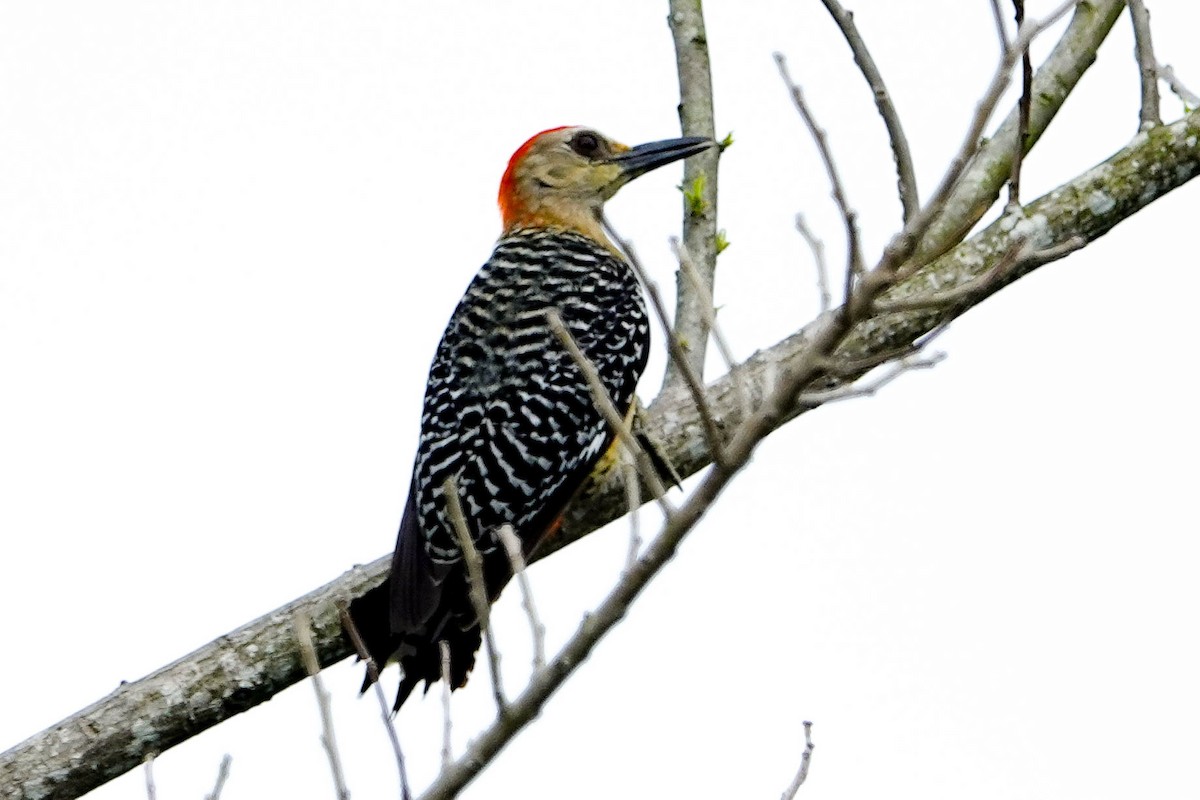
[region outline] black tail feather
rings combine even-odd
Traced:
[[[369,655],[374,662],[378,670],[382,670],[399,646],[401,638],[392,633],[389,619],[390,599],[389,580],[385,581],[351,602],[348,609],[351,620]],[[361,687],[362,692],[366,691],[372,682],[369,670]]]
[[[455,624],[454,618],[448,614],[432,635],[393,633],[390,620],[391,596],[389,580],[350,602],[349,615],[372,660],[380,671],[392,660],[398,660],[403,673],[393,708],[396,712],[420,683],[425,682],[425,691],[442,676],[441,641],[446,641],[451,651],[450,675],[452,688],[457,689],[465,685],[469,673],[474,666],[476,653],[481,644],[481,633],[477,624],[464,629]],[[369,671],[364,677],[360,692],[366,692],[373,682]]]

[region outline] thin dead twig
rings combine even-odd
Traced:
[[[1084,246],[1087,242],[1080,237],[1073,237],[1057,245],[1035,250],[1029,237],[1018,237],[1011,246],[987,272],[948,289],[926,295],[889,301],[877,301],[874,306],[876,313],[893,313],[926,310],[941,310],[970,299],[983,292],[993,289],[997,284],[1005,281],[1016,272],[1056,260]]]
[[[548,324],[583,374],[588,384],[595,406],[605,418],[621,445],[631,452],[642,476],[656,498],[665,515],[669,516],[674,510],[666,496],[666,491],[648,455],[639,444],[626,419],[617,409],[603,384],[595,367],[583,352],[556,310],[550,308],[546,314]]]
[[[442,692],[443,718],[442,765],[443,772],[449,769],[453,761],[452,737],[451,696],[451,653],[448,641],[440,640],[439,645],[443,687]]]
[[[899,115],[892,102],[883,79],[866,44],[854,23],[853,14],[844,9],[837,0],[821,0],[838,26],[851,50],[856,64],[871,89],[877,109],[886,126],[896,167],[898,192],[903,211],[903,219],[907,221],[919,208],[919,197],[910,148]]]
[[[637,469],[632,452],[627,448],[621,448],[620,460],[630,523],[630,535],[625,568],[626,573],[635,564],[642,546],[642,540],[640,530],[640,515],[641,497]]]
[[[847,263],[845,275],[844,298],[850,297],[855,278],[864,271],[864,265],[856,214],[849,206],[844,186],[828,143],[826,132],[817,123],[800,86],[793,81],[788,71],[785,57],[778,52],[773,55],[781,77],[788,88],[795,106],[817,147],[832,187],[832,195],[843,220],[847,239]]]
[[[443,484],[443,493],[445,497],[447,514],[456,534],[468,574],[468,594],[475,611],[483,637],[491,672],[493,693],[499,714],[503,714],[508,703],[503,690],[500,668],[500,655],[490,626],[490,601],[488,597],[483,568],[482,558],[471,536],[454,477],[448,477]]]
[[[894,362],[890,368],[873,380],[827,390],[802,392],[797,399],[798,403],[815,407],[841,401],[874,396],[885,387],[904,374],[913,371],[932,368],[943,361],[948,356],[943,352],[938,352],[924,358],[915,358],[911,355]]]
[[[145,787],[148,800],[156,800],[157,796],[156,787],[153,772],[154,753],[148,753],[143,761],[144,767]]]
[[[704,388],[700,375],[693,367],[678,338],[673,332],[657,284],[650,279],[631,243],[621,237],[605,216],[601,216],[601,224],[606,234],[623,253],[638,279],[642,283],[651,302],[651,306],[660,324],[667,342],[669,359],[674,365],[697,405],[702,421],[702,427],[716,463],[722,462],[724,443],[723,438],[704,396]]]
[[[1172,66],[1168,64],[1158,66],[1158,74],[1172,92],[1177,95],[1184,104],[1190,109],[1200,107],[1200,97],[1188,89],[1178,78]]]
[[[703,278],[699,273],[686,246],[676,237],[670,237],[669,242],[683,275],[687,278],[690,286],[695,294],[710,334],[717,345],[720,354],[728,372],[736,367],[736,361],[718,322],[713,297]]]
[[[819,313],[825,313],[832,307],[832,298],[829,285],[828,272],[824,251],[824,244],[812,231],[808,226],[802,213],[795,216],[795,226],[798,232],[808,245],[813,255],[820,301]]]
[[[221,793],[228,778],[232,759],[231,755],[225,754],[222,758],[219,765],[216,780],[212,792],[205,796],[205,800],[219,800]]]
[[[1020,208],[1020,188],[1023,159],[1029,136],[1033,71],[1029,52],[1027,47],[1022,54],[1021,63],[1022,90],[1018,105],[1018,125],[1013,152],[1009,184],[1009,197],[1007,205],[1011,208]],[[1013,0],[1015,11],[1015,21],[1019,30],[1025,19],[1025,0]]]
[[[793,800],[800,788],[807,778],[812,755],[815,746],[811,737],[812,721],[804,721],[805,748],[801,756],[801,761],[799,769],[792,782],[782,795],[781,800]]]
[[[522,597],[522,605],[530,625],[533,648],[532,666],[535,671],[545,666],[545,626],[541,623],[535,604],[531,585],[526,572],[526,565],[522,550],[522,546],[511,525],[505,524],[498,529],[497,534],[508,556],[513,573],[518,583]]]
[[[328,759],[337,797],[341,800],[349,800],[350,793],[346,783],[333,723],[330,695],[324,687],[320,674],[320,665],[313,642],[311,630],[312,621],[308,615],[302,612],[295,615],[293,619],[297,642],[304,666],[312,681],[316,698],[322,726],[321,742]]]
[[[1004,19],[1003,11],[1001,7],[1000,0],[990,0],[990,6],[993,13],[993,17],[1001,50],[1007,47],[1008,43],[1008,39]]]
[[[1139,130],[1144,131],[1162,125],[1160,110],[1160,99],[1157,82],[1158,78],[1157,60],[1153,49],[1149,11],[1142,0],[1127,0],[1134,33],[1135,47],[1135,56],[1139,67],[1141,99],[1139,115]]]
[[[343,628],[348,635],[360,660],[365,663],[368,676],[379,705],[383,724],[391,745],[397,765],[401,787],[402,800],[411,800],[411,791],[408,779],[405,760],[393,721],[393,714],[389,706],[380,681],[380,672],[378,666],[368,650],[344,603],[338,603],[339,615]]]

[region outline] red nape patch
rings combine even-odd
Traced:
[[[501,180],[498,195],[498,202],[503,219],[507,225],[511,215],[516,212],[515,183],[515,167],[529,151],[537,140],[544,135],[572,127],[564,125],[551,128],[542,131],[529,138],[511,156],[504,174]]]

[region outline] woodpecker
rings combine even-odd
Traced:
[[[646,307],[633,270],[601,227],[602,206],[625,184],[648,171],[698,153],[715,144],[707,138],[685,137],[627,147],[587,127],[551,128],[532,137],[512,154],[497,194],[504,229],[491,256],[475,276],[448,322],[429,371],[413,473],[388,580],[351,603],[350,615],[378,667],[397,659],[403,672],[394,706],[397,711],[420,681],[428,687],[442,676],[441,641],[449,645],[451,688],[464,686],[481,643],[480,624],[470,598],[466,564],[445,503],[444,482],[453,477],[472,539],[482,558],[487,600],[493,603],[513,573],[497,530],[511,524],[526,556],[559,527],[566,507],[614,445],[614,433],[594,405],[585,376],[548,326],[546,311],[554,308],[599,375],[617,409],[628,410],[636,403],[635,387],[647,361],[650,334]]]

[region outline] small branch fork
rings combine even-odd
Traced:
[[[789,88],[794,105],[816,144],[832,187],[832,195],[841,215],[845,229],[847,244],[847,262],[843,298],[850,298],[854,280],[863,272],[864,264],[856,213],[849,206],[844,186],[827,140],[826,132],[818,124],[807,103],[801,87],[792,80],[788,72],[785,57],[780,53],[775,53],[774,57],[781,77]]]

